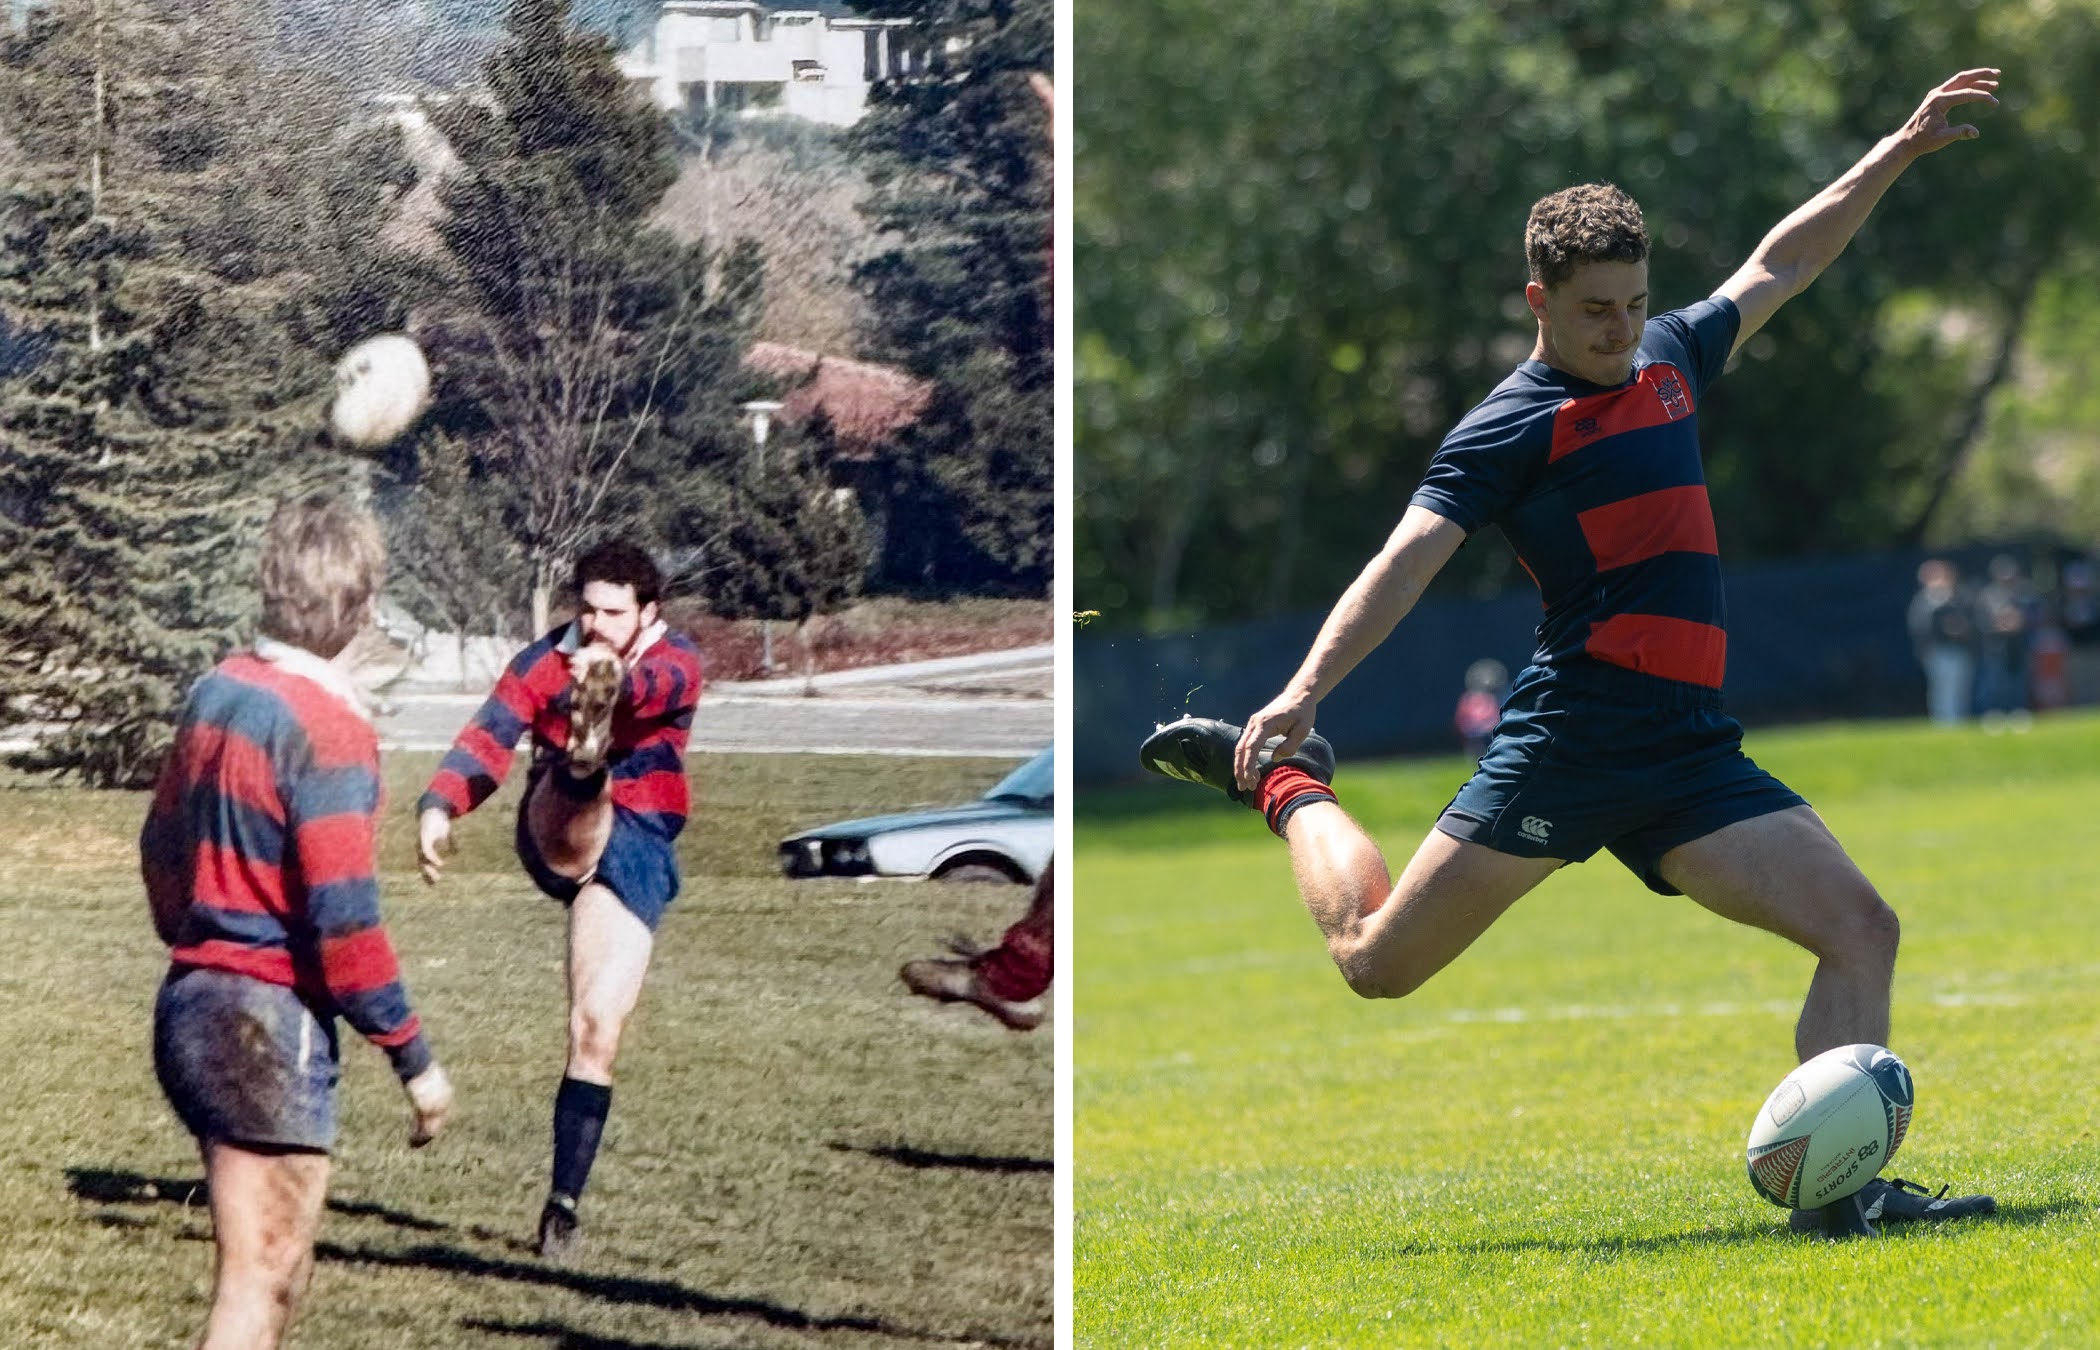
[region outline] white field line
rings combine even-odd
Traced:
[[[1759,1001],[1715,1001],[1699,1003],[1613,1004],[1565,1004],[1531,1008],[1519,1006],[1478,1009],[1453,1009],[1440,1014],[1436,1020],[1453,1025],[1498,1024],[1521,1024],[1537,1022],[1640,1021],[1691,1017],[1797,1016],[1802,1006],[1798,1000],[1767,1000]],[[1970,993],[1952,992],[1929,995],[1924,1001],[1936,1007],[2021,1007],[2033,1001],[2029,995],[2017,993]]]

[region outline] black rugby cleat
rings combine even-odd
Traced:
[[[1826,1237],[1879,1236],[1875,1223],[1922,1221],[1934,1222],[1995,1213],[1995,1199],[1988,1194],[1948,1198],[1945,1185],[1936,1195],[1925,1187],[1902,1178],[1874,1179],[1852,1196],[1815,1210],[1795,1210],[1790,1217],[1790,1228],[1796,1232],[1821,1231]]]
[[[1213,787],[1233,800],[1252,807],[1257,805],[1256,793],[1241,791],[1233,776],[1233,755],[1243,727],[1212,718],[1187,717],[1156,728],[1140,747],[1140,761],[1144,768],[1161,775]],[[1282,737],[1271,738],[1257,757],[1263,773],[1282,766],[1298,767],[1323,785],[1331,783],[1336,764],[1331,744],[1316,732],[1309,734],[1296,752],[1279,761],[1272,760],[1272,752]]]

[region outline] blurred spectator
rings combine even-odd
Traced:
[[[1968,713],[1975,667],[1975,624],[1969,599],[1951,562],[1930,558],[1918,568],[1919,589],[1908,608],[1908,629],[1926,678],[1928,711],[1933,721],[1944,726],[1961,722]]]
[[[2034,614],[2034,597],[2018,562],[2010,554],[1998,554],[1989,563],[1988,580],[1976,593],[1976,623],[1980,636],[1977,689],[1978,710],[1993,721],[2005,714],[2024,714],[2028,709],[2029,644]]]
[[[2072,559],[2061,569],[2059,607],[2062,624],[2069,642],[2076,644],[2100,642],[2100,578],[2090,560]]]
[[[2055,613],[2044,608],[2035,624],[2030,641],[2029,706],[2037,711],[2066,707],[2070,701],[2068,658],[2069,640]]]
[[[1501,706],[1508,694],[1508,671],[1502,663],[1490,657],[1473,662],[1466,671],[1464,689],[1458,701],[1454,716],[1454,725],[1468,756],[1477,759],[1484,751],[1500,719]]]

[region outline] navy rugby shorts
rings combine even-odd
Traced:
[[[1719,693],[1682,686],[1659,698],[1571,689],[1551,671],[1534,667],[1522,673],[1504,706],[1500,723],[1474,774],[1449,803],[1436,824],[1443,833],[1512,855],[1584,861],[1605,847],[1657,894],[1680,895],[1657,871],[1664,853],[1736,822],[1807,803],[1741,752],[1741,725],[1721,711]]]
[[[514,842],[518,858],[537,887],[546,895],[569,906],[589,880],[603,885],[653,932],[680,888],[681,880],[672,843],[638,824],[627,810],[615,806],[613,827],[605,850],[593,875],[586,882],[566,877],[551,868],[539,850],[529,828],[527,812],[522,805],[517,814]],[[547,769],[536,767],[527,789],[527,800]]]
[[[155,1006],[153,1054],[157,1079],[175,1112],[195,1138],[255,1148],[328,1152],[338,1133],[334,1095],[340,1073],[335,1019],[318,1017],[292,989],[228,971],[179,966],[169,970]]]

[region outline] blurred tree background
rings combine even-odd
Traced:
[[[2086,299],[2100,283],[2100,101],[2100,4],[2087,0],[1958,3],[1926,10],[1885,0],[1632,8],[1596,0],[1295,0],[1250,10],[1154,0],[1081,12],[1075,54],[1075,601],[1113,625],[1163,627],[1327,606],[1394,525],[1444,431],[1528,353],[1536,330],[1523,301],[1522,225],[1532,200],[1575,181],[1616,181],[1643,203],[1653,238],[1655,311],[1700,300],[1738,266],[1769,227],[1904,121],[1932,85],[1970,65],[2003,67],[2002,106],[1973,110],[1983,136],[1921,161],[1893,188],[1843,257],[1756,337],[1704,405],[1705,462],[1724,555],[1731,559],[1850,553],[2014,534],[2100,536],[2100,331]],[[1464,548],[1439,585],[1484,594],[1524,581],[1498,531]]]

